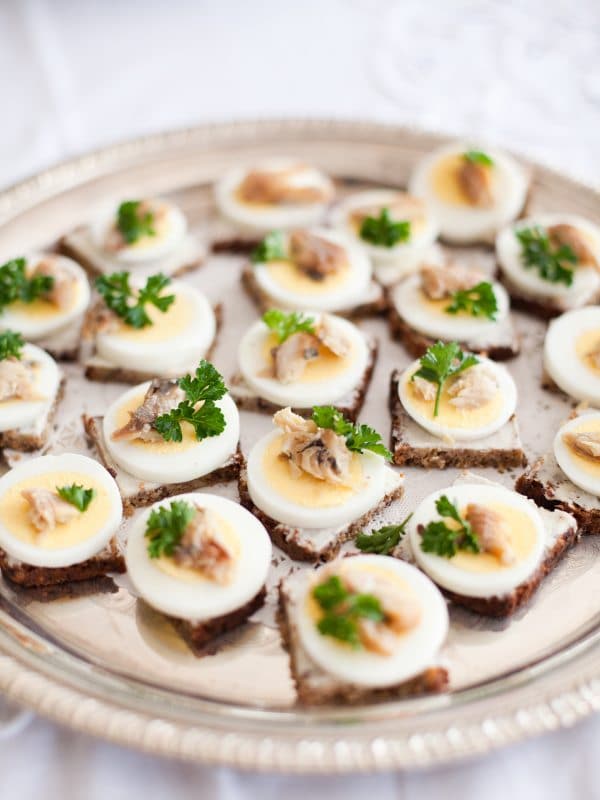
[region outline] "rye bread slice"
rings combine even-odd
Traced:
[[[245,255],[249,255],[260,243],[262,239],[256,236],[249,235],[246,237],[240,234],[233,234],[229,237],[225,237],[216,239],[211,243],[211,251],[216,254],[224,253]]]
[[[522,446],[517,421],[514,415],[500,430],[485,438],[471,442],[454,442],[441,439],[423,429],[406,413],[398,396],[398,386],[401,374],[400,370],[394,370],[390,380],[389,407],[392,421],[391,430],[391,448],[395,464],[442,469],[449,467],[456,467],[461,469],[491,467],[501,471],[526,465],[527,459]]]
[[[329,674],[314,662],[303,646],[294,621],[294,607],[299,601],[306,573],[303,571],[294,573],[281,581],[279,588],[279,603],[277,620],[284,645],[289,655],[291,671],[299,702],[305,705],[330,705],[340,704],[349,705],[411,697],[431,693],[443,692],[448,686],[448,673],[444,667],[433,665],[415,677],[392,686],[381,688],[366,687],[344,682],[338,678]]]
[[[551,319],[569,310],[597,303],[600,299],[600,288],[593,291],[582,297],[576,302],[570,302],[564,299],[543,298],[523,291],[520,287],[516,286],[500,268],[500,278],[510,295],[513,309],[520,310],[545,320]]]
[[[155,502],[178,494],[197,491],[201,489],[237,479],[245,460],[239,445],[237,449],[222,466],[208,474],[189,481],[162,484],[138,479],[121,469],[113,460],[106,447],[102,427],[103,417],[83,415],[84,429],[89,442],[93,446],[101,461],[116,482],[120,492],[125,516],[130,516],[136,508],[148,506]]]
[[[21,452],[31,452],[42,449],[46,444],[50,436],[58,407],[64,395],[66,379],[62,376],[57,392],[52,400],[48,402],[45,409],[32,424],[21,428],[0,432],[0,449]]]
[[[39,346],[50,354],[55,360],[69,362],[77,361],[79,357],[81,341],[81,331],[84,314],[81,319],[74,321],[64,329],[35,342]]]
[[[368,361],[360,381],[354,389],[339,399],[334,405],[345,416],[352,421],[356,421],[364,403],[378,355],[378,341],[371,337],[367,337],[369,352]],[[245,410],[266,413],[272,415],[281,407],[257,395],[247,384],[240,372],[233,374],[230,383],[230,393],[239,408]],[[293,407],[293,411],[301,416],[308,417],[312,414],[312,408],[303,408]]]
[[[266,528],[274,544],[295,560],[317,562],[328,561],[336,556],[342,544],[352,538],[366,526],[380,512],[403,495],[403,476],[387,467],[385,493],[379,503],[354,522],[337,527],[316,529],[300,528],[281,523],[268,516],[253,503],[249,492],[246,465],[239,472],[238,486],[241,505],[248,509]]]
[[[102,551],[83,562],[65,567],[50,568],[31,565],[14,559],[4,550],[0,548],[0,569],[3,575],[13,583],[23,587],[45,587],[75,583],[105,576],[109,573],[124,573],[126,569],[122,550],[117,540],[114,536]]]

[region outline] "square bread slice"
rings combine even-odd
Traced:
[[[328,673],[315,663],[303,646],[294,619],[295,608],[302,598],[301,594],[306,578],[306,572],[302,570],[293,573],[281,581],[279,588],[279,605],[277,619],[284,645],[289,654],[292,677],[295,684],[299,702],[306,705],[345,704],[356,704],[395,699],[445,691],[448,684],[448,673],[442,666],[433,665],[420,674],[404,682],[383,688],[373,688],[347,683]]]
[[[49,398],[41,414],[31,424],[16,429],[0,432],[0,449],[5,451],[9,450],[21,452],[32,452],[42,449],[48,442],[53,426],[58,407],[64,395],[66,380],[62,377],[57,391],[53,398]]]
[[[248,487],[246,465],[240,471],[238,485],[241,504],[251,512],[266,528],[274,544],[295,560],[317,562],[328,561],[336,556],[342,544],[352,538],[366,526],[378,513],[402,496],[404,477],[387,466],[385,494],[379,503],[354,522],[334,528],[309,529],[286,525],[275,520],[256,507],[251,498]]]
[[[389,406],[392,421],[391,430],[391,448],[395,464],[441,469],[452,467],[464,469],[473,468],[493,467],[500,471],[527,465],[527,460],[520,437],[517,420],[514,414],[502,428],[490,436],[471,442],[457,442],[440,439],[419,426],[404,409],[398,395],[398,386],[401,374],[400,370],[393,370],[390,381]]]
[[[35,342],[35,344],[48,352],[55,360],[68,362],[77,361],[79,357],[82,334],[82,325],[83,319],[74,321],[64,329]]]
[[[366,337],[368,342],[369,354],[367,365],[359,383],[353,390],[341,398],[334,405],[346,418],[355,422],[362,408],[371,380],[378,354],[378,341],[371,337]],[[258,396],[254,392],[247,384],[240,372],[233,374],[230,383],[230,394],[240,409],[271,414],[280,409],[280,406]],[[300,408],[292,407],[293,412],[308,418],[312,413],[312,408]]]
[[[241,468],[246,462],[238,444],[237,450],[222,466],[208,474],[193,480],[176,483],[162,484],[138,479],[121,469],[112,459],[106,446],[102,428],[103,417],[83,415],[84,429],[89,442],[95,449],[101,461],[117,483],[123,502],[123,509],[125,516],[130,516],[136,508],[147,506],[155,502],[178,494],[196,491],[200,489],[237,479]]]
[[[500,278],[510,295],[512,308],[526,312],[545,320],[553,318],[567,311],[600,302],[600,290],[596,289],[580,293],[578,297],[567,300],[559,298],[545,298],[525,292],[517,286],[501,270]]]

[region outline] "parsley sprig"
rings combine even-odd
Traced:
[[[65,501],[76,507],[81,512],[85,512],[97,492],[92,488],[85,488],[80,484],[73,483],[73,484],[60,487],[56,487],[57,494]]]
[[[521,258],[525,268],[532,268],[537,270],[541,278],[552,283],[562,283],[570,287],[573,282],[574,270],[568,264],[575,265],[579,262],[577,256],[571,247],[565,244],[554,247],[546,231],[540,226],[534,226],[530,228],[522,228],[514,232],[521,246]]]
[[[283,231],[276,230],[269,233],[251,253],[251,261],[254,263],[264,263],[275,260],[283,260],[288,259]]]
[[[120,204],[117,213],[116,225],[123,238],[127,244],[132,244],[145,236],[151,237],[156,235],[154,215],[151,210],[140,211],[141,201],[134,201],[130,200]]]
[[[452,314],[456,314],[461,311],[465,311],[475,317],[486,317],[494,321],[498,312],[498,305],[496,295],[490,282],[483,281],[469,289],[456,291],[452,295],[450,304],[445,309],[446,313]]]
[[[494,162],[492,158],[484,152],[475,150],[469,150],[464,153],[463,156],[466,161],[483,166],[493,166]]]
[[[382,208],[378,217],[367,216],[362,222],[359,233],[360,236],[363,240],[375,245],[390,248],[401,242],[405,242],[409,240],[411,235],[411,224],[409,220],[396,221],[392,219],[388,208]]]
[[[480,362],[478,358],[471,354],[465,355],[456,341],[445,344],[439,341],[428,348],[420,360],[420,368],[412,375],[411,380],[418,377],[435,384],[437,388],[436,392],[433,416],[437,416],[439,412],[439,404],[443,387],[448,379]]]
[[[393,454],[383,445],[381,435],[372,428],[364,424],[357,425],[346,419],[343,414],[332,406],[314,406],[311,418],[318,427],[331,429],[337,434],[345,438],[348,449],[355,452],[361,453],[368,450],[382,456],[387,460],[391,460]]]
[[[384,613],[378,598],[371,594],[348,592],[339,576],[333,575],[313,589],[312,595],[324,613],[317,625],[319,632],[323,635],[329,636],[349,644],[356,649],[361,649],[361,643],[357,621],[363,618],[381,622],[384,618]]]
[[[146,304],[152,304],[162,312],[166,312],[175,299],[175,295],[164,295],[160,293],[170,282],[170,278],[160,273],[148,277],[144,286],[138,290],[134,290],[130,285],[130,272],[116,272],[109,275],[103,275],[97,278],[95,284],[96,288],[104,300],[106,306],[123,319],[126,324],[134,328],[139,329],[153,324],[145,309]]]
[[[412,516],[412,512],[400,524],[394,525],[387,525],[373,531],[369,534],[362,532],[357,535],[355,541],[356,545],[361,551],[369,553],[383,554],[387,555],[397,546],[406,532],[406,526]]]
[[[430,552],[445,557],[450,558],[456,554],[457,550],[463,550],[475,553],[480,552],[479,540],[468,521],[463,518],[456,506],[446,495],[442,495],[436,502],[436,509],[442,518],[448,518],[458,523],[458,527],[449,527],[443,519],[430,522],[421,532],[421,547],[424,552]]]
[[[0,266],[0,310],[18,300],[25,303],[30,303],[52,290],[54,283],[54,278],[49,275],[38,275],[28,278],[26,272],[27,263],[25,258],[17,258],[9,261]]]
[[[170,503],[169,507],[161,506],[151,511],[147,521],[145,535],[149,539],[147,548],[150,558],[157,558],[161,556],[172,556],[176,548],[179,544],[187,527],[193,518],[196,512],[192,505],[182,500],[175,500]]]
[[[270,309],[263,314],[262,319],[269,329],[276,334],[278,343],[281,344],[294,334],[300,332],[315,333],[315,319],[300,312],[294,312],[286,313],[277,309]]]
[[[183,437],[181,423],[186,422],[192,425],[197,441],[219,435],[225,429],[226,423],[222,410],[214,403],[225,395],[227,390],[221,375],[209,361],[202,360],[195,372],[195,376],[187,375],[178,380],[178,385],[185,393],[185,397],[176,408],[158,417],[154,423],[154,428],[167,441],[181,442]]]
[[[21,333],[7,330],[0,333],[0,361],[10,358],[20,359],[22,355],[22,349],[25,344],[25,341]]]

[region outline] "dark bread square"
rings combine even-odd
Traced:
[[[570,304],[559,299],[544,298],[526,293],[512,282],[504,272],[500,269],[500,279],[511,296],[511,305],[513,309],[523,311],[544,320],[549,320],[569,310],[597,303],[600,299],[600,290],[593,291],[584,302],[576,304]]]
[[[42,429],[38,431],[27,428],[22,428],[0,432],[0,449],[12,450],[20,452],[33,452],[44,447],[50,436],[53,426],[58,406],[64,396],[66,381],[64,377],[60,381],[59,386],[52,404],[45,413],[45,417],[42,421]]]

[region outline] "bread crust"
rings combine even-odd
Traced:
[[[48,412],[46,424],[40,434],[24,434],[17,429],[0,432],[0,449],[8,449],[20,452],[33,452],[44,447],[48,440],[51,432],[58,407],[64,396],[66,384],[66,379],[62,377],[52,405]]]
[[[221,239],[214,240],[211,244],[211,252],[216,254],[223,253],[249,255],[261,242],[261,238],[251,237],[245,238],[240,235]]]
[[[579,306],[568,306],[558,301],[553,302],[549,299],[538,298],[525,294],[508,278],[504,272],[500,269],[500,274],[499,278],[509,293],[511,298],[511,305],[513,309],[525,312],[544,320],[549,320],[556,317],[569,310],[593,304],[600,300],[600,290],[591,295],[585,302]]]

